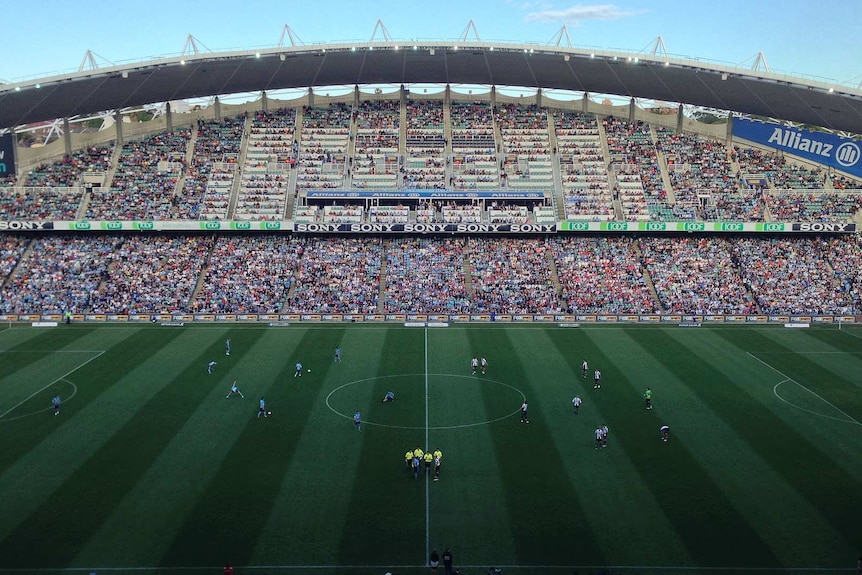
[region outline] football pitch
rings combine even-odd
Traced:
[[[853,573],[862,547],[862,329],[854,327],[745,327],[466,325],[414,329],[398,325],[184,326],[84,324],[51,328],[11,327],[0,332],[0,573],[215,574],[228,562],[241,574],[426,574],[429,552],[450,547],[462,575],[483,574],[496,565],[506,574],[586,574]],[[440,480],[407,471],[404,452],[418,448],[443,452]],[[595,447],[594,430],[605,423],[609,429],[607,447]],[[488,373],[470,373],[471,357],[487,357]],[[272,415],[257,417],[261,395]],[[50,398],[62,397],[60,415],[54,415]],[[227,396],[234,379],[245,397]],[[593,389],[593,369],[601,370],[601,389]],[[521,423],[521,403],[527,400],[529,423]],[[652,388],[652,410],[645,409],[645,388]],[[659,439],[662,424],[670,427],[669,442]],[[571,405],[575,394],[584,400],[578,414]],[[354,412],[362,413],[361,432],[354,427]],[[381,401],[388,390],[395,392],[395,402]],[[332,361],[336,346],[342,350],[342,362]],[[302,377],[295,377],[295,363],[303,363]]]

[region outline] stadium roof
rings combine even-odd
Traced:
[[[595,51],[563,47],[471,41],[467,42],[375,42],[288,47],[232,52],[207,53],[151,60],[4,85],[0,85],[0,126],[7,127],[161,102],[256,91],[325,86],[434,83],[510,86],[591,92],[684,103],[809,124],[862,135],[862,90],[837,87],[818,81],[691,60],[621,52]]]

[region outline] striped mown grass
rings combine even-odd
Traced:
[[[0,335],[0,572],[205,573],[231,562],[241,573],[424,573],[429,550],[451,547],[464,575],[503,565],[505,573],[839,573],[851,573],[862,544],[862,330],[827,326],[794,331],[772,326],[734,327],[601,326],[565,329],[554,326],[457,325],[433,329],[382,325],[262,327],[250,325],[162,326],[76,325],[45,329],[14,326]],[[444,451],[441,480],[416,479],[405,468],[404,453],[417,447]],[[594,449],[593,430],[604,423],[610,428],[608,448]],[[468,364],[474,355],[488,357],[489,373],[472,375]],[[64,400],[60,416],[52,416],[49,399],[58,393]],[[265,396],[272,417],[256,418],[259,397]],[[653,410],[646,410],[642,394],[647,385],[653,390]],[[233,379],[246,396],[224,398]],[[522,400],[529,403],[529,425],[518,420]],[[671,427],[670,442],[660,442],[658,430],[663,423]],[[602,370],[602,389],[593,390],[591,372]],[[362,430],[356,432],[351,417],[359,409],[364,419]],[[570,404],[575,393],[585,402],[576,416]],[[297,360],[312,371],[293,377]],[[590,377],[581,377],[581,360],[590,362]],[[381,402],[387,390],[395,391],[396,402]],[[343,362],[333,363],[334,348],[342,348]],[[223,352],[226,338],[233,340],[230,357]],[[218,362],[212,375],[205,368],[212,359]]]

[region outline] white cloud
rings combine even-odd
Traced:
[[[530,13],[525,16],[525,21],[546,22],[552,22],[573,25],[577,25],[584,20],[610,20],[624,18],[637,14],[637,11],[627,10],[623,10],[614,5],[606,4],[601,5],[575,5],[565,9],[556,10],[552,9],[546,9],[539,11]]]

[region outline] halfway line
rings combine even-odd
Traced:
[[[429,385],[428,352],[428,329],[426,326],[424,336],[424,361],[425,397],[425,449],[430,451],[429,436],[429,409],[428,405]],[[426,545],[425,550],[425,558],[427,559],[430,554],[430,490],[429,483],[430,477],[426,473],[425,482],[426,487],[425,492],[425,541]]]

